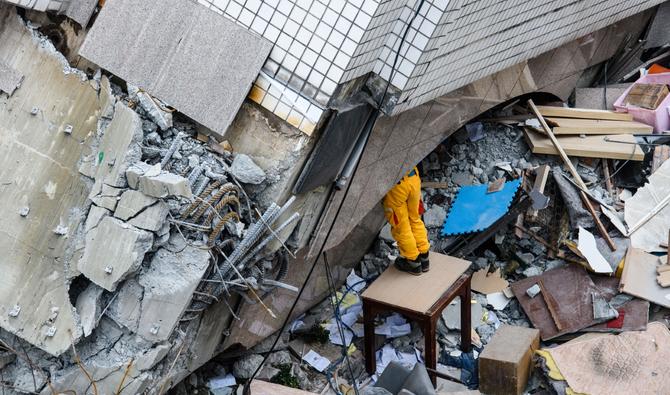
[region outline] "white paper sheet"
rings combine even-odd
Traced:
[[[322,372],[330,365],[330,361],[326,358],[320,355],[313,350],[311,350],[301,358],[318,371]]]
[[[579,226],[578,245],[578,249],[586,259],[592,270],[597,273],[612,273],[612,269],[607,261],[598,250],[594,236],[590,232]]]
[[[354,270],[352,269],[346,280],[346,283],[348,287],[352,289],[356,292],[359,293],[365,288],[366,284],[366,283],[362,278],[355,274]]]

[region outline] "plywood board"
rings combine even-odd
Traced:
[[[535,328],[539,329],[542,340],[548,340],[567,333],[571,333],[593,325],[599,322],[593,319],[593,310],[592,293],[602,294],[581,266],[573,265],[569,265],[548,271],[539,276],[530,277],[516,282],[511,285],[511,289]],[[525,291],[539,281],[543,283],[543,292],[549,293],[550,298],[556,302],[554,306],[556,317],[560,322],[562,330],[559,330],[545,301],[546,295],[538,295],[531,299]]]
[[[592,136],[581,137],[575,136],[562,136],[557,138],[561,146],[568,156],[600,158],[641,161],[644,159],[644,154],[639,146],[633,144],[636,142],[634,136],[627,134],[622,135]],[[531,149],[534,154],[541,154],[558,155],[558,152],[548,137],[525,127],[525,133],[526,139]],[[605,141],[605,137],[613,140],[625,142],[626,143],[618,143]]]
[[[662,323],[654,322],[648,325],[645,332],[626,332],[616,335],[605,335],[592,337],[588,340],[571,342],[552,348],[546,349],[551,355],[561,373],[565,378],[569,386],[575,393],[619,395],[640,394],[646,395],[659,394],[670,394],[670,381],[665,373],[670,369],[670,331]]]
[[[430,252],[430,272],[417,276],[398,270],[392,264],[363,292],[362,297],[422,313],[427,312],[430,308],[457,279],[462,274],[469,268],[470,262],[465,260],[433,252]]]
[[[633,121],[633,115],[626,113],[594,109],[572,108],[557,107],[545,106],[537,106],[538,109],[543,117],[556,117],[567,118],[588,119],[611,120],[626,121]]]
[[[664,288],[659,285],[656,280],[657,275],[657,268],[660,264],[658,257],[636,248],[629,248],[625,260],[624,267],[620,284],[620,290],[625,293],[647,300],[651,302],[665,307],[670,308],[670,288]]]
[[[250,386],[250,391],[251,395],[305,395],[314,394],[314,393],[288,387],[260,380],[253,380]]]
[[[630,121],[594,120],[563,118],[546,118],[546,121],[553,126],[553,131],[555,135],[574,134],[621,134],[644,133],[653,133],[653,127],[642,123]]]
[[[489,266],[473,273],[471,281],[471,287],[473,291],[479,292],[485,294],[490,294],[502,291],[507,288],[509,284],[508,281],[502,278],[500,268],[498,268],[493,272],[489,274]]]

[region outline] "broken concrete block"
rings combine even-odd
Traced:
[[[75,306],[78,314],[84,337],[88,337],[96,327],[101,314],[101,307],[100,305],[103,289],[94,284],[90,284],[77,298]]]
[[[426,227],[430,228],[434,228],[441,227],[444,223],[447,213],[445,209],[440,206],[435,205],[425,212],[423,216],[423,220]]]
[[[247,155],[243,154],[237,154],[232,163],[230,170],[234,177],[242,183],[253,184],[260,184],[265,180],[266,176],[265,172]]]
[[[149,207],[148,207],[127,222],[138,228],[154,232],[158,232],[162,227],[166,220],[169,210],[169,205],[161,201]]]
[[[136,215],[147,207],[155,203],[158,199],[146,195],[136,190],[127,190],[122,194],[115,211],[114,216],[125,221]]]
[[[138,270],[146,252],[150,249],[153,242],[153,237],[152,233],[131,226],[113,217],[104,217],[99,225],[86,234],[86,242],[83,256],[78,263],[79,270],[88,278],[98,285],[110,291],[114,291],[120,281]]]
[[[145,291],[135,278],[131,278],[124,282],[117,292],[117,296],[111,303],[105,314],[115,321],[118,324],[128,328],[131,332],[136,332],[141,310],[141,302]]]
[[[103,182],[96,181],[89,194],[89,198],[96,206],[105,208],[111,211],[115,210],[119,197],[124,190],[123,188],[118,188],[107,185],[101,183]]]
[[[3,369],[3,368],[16,360],[16,354],[13,353],[8,351],[1,351],[0,354],[0,370]]]
[[[188,179],[169,172],[161,171],[159,165],[150,165],[143,162],[139,162],[127,168],[126,175],[130,187],[138,190],[146,195],[158,198],[162,198],[170,196],[178,196],[188,198],[192,198],[192,193]]]
[[[139,283],[144,287],[144,294],[137,333],[147,340],[156,342],[165,340],[169,337],[181,316],[190,303],[192,295],[209,265],[210,256],[207,250],[191,246],[188,246],[179,252],[172,252],[163,248],[159,249],[154,255],[149,268],[141,273],[138,279]]]
[[[20,85],[23,79],[23,74],[17,70],[11,67],[4,62],[0,61],[0,92],[4,92],[11,96],[14,92]]]
[[[104,130],[102,138],[98,147],[91,155],[89,160],[82,163],[78,170],[83,174],[109,186],[126,187],[125,173],[129,166],[141,159],[141,149],[140,144],[143,138],[142,123],[138,114],[121,102],[117,102],[114,108],[114,114],[111,122]]]
[[[140,105],[161,130],[166,130],[172,127],[172,113],[164,110],[159,106],[158,99],[154,98],[147,93],[132,85],[128,84],[128,89],[129,95],[138,101]]]
[[[526,290],[526,294],[531,298],[535,297],[537,295],[541,292],[541,289],[539,285],[537,284],[535,284]]]
[[[254,372],[263,361],[263,357],[258,354],[251,354],[243,357],[239,359],[234,363],[233,368],[233,375],[238,378],[243,379],[250,379]]]
[[[479,357],[479,388],[481,392],[493,395],[499,395],[520,394],[524,392],[528,380],[532,362],[532,355],[539,347],[539,330],[530,328],[502,325],[495,334]]]
[[[99,207],[95,205],[91,205],[85,224],[85,233],[89,232],[92,229],[98,226],[100,222],[105,216],[109,216],[111,213],[110,211],[102,207]]]
[[[152,368],[158,363],[163,360],[170,350],[170,346],[166,344],[160,344],[141,355],[137,360],[135,364],[136,368],[141,371],[148,370]]]

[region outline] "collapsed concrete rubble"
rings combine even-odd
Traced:
[[[8,282],[0,288],[0,365],[3,393],[133,393],[164,391],[214,355],[240,296],[258,304],[259,297],[279,286],[293,288],[281,283],[287,264],[285,242],[299,221],[292,197],[283,204],[258,205],[254,198],[263,196],[270,182],[277,181],[282,174],[270,166],[275,176],[270,179],[249,155],[233,152],[233,146],[200,135],[193,123],[143,92],[132,89],[127,93],[103,74],[90,78],[70,66],[47,39],[26,24],[10,7],[0,6],[0,42],[13,42],[24,54],[16,58],[7,46],[0,47],[0,57],[23,78],[0,99],[0,135],[3,166],[0,173],[2,200],[2,248],[9,253],[2,265]]]

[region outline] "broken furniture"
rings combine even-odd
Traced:
[[[376,314],[383,312],[397,312],[419,323],[423,329],[425,340],[425,362],[427,368],[435,370],[437,357],[436,346],[436,326],[442,312],[454,298],[461,297],[461,349],[465,352],[469,352],[471,343],[470,276],[465,273],[471,262],[430,251],[431,271],[418,276],[413,276],[398,270],[392,265],[379,276],[366,290],[362,295],[364,320],[366,371],[372,375],[376,368],[374,321]],[[436,385],[436,376],[431,372],[431,381]]]
[[[602,297],[602,292],[594,283],[582,267],[571,264],[544,272],[542,275],[530,277],[513,283],[511,288],[519,303],[535,328],[539,329],[542,340],[548,340],[564,334],[571,333],[607,320],[608,319],[594,319],[592,293]],[[531,299],[525,292],[536,284],[541,288],[541,292]]]
[[[530,373],[533,352],[539,348],[539,331],[536,329],[502,325],[497,331],[482,353],[479,358],[479,389],[487,394],[496,395],[521,394],[525,390]]]

